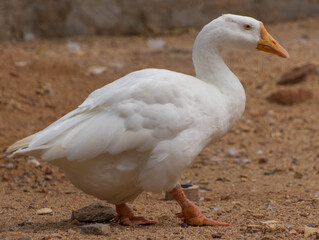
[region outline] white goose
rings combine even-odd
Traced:
[[[63,169],[70,180],[74,185],[85,192],[115,205],[118,215],[116,219],[127,225],[154,224],[158,221],[136,216],[126,203],[133,200],[144,191],[159,193],[168,189],[183,209],[179,217],[189,225],[229,225],[205,217],[197,206],[187,199],[181,189],[179,179],[184,170],[200,152],[203,148],[225,134],[240,118],[245,108],[245,92],[239,80],[228,68],[221,57],[221,51],[227,48],[259,50],[270,52],[285,58],[289,56],[286,50],[279,45],[265,29],[262,23],[249,17],[226,14],[214,20],[205,26],[197,36],[193,51],[193,60],[196,72],[196,77],[161,69],[147,69],[133,72],[95,91],[75,110],[69,113],[43,130],[19,141],[7,148],[6,153],[11,155],[22,154],[39,157]]]

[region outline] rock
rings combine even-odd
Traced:
[[[280,232],[284,230],[285,228],[284,224],[282,222],[274,220],[271,220],[267,221],[261,222],[262,227],[263,225],[264,232]]]
[[[239,161],[243,164],[247,164],[251,162],[251,159],[247,158],[245,158]]]
[[[38,215],[42,215],[53,214],[53,213],[52,209],[48,208],[43,208],[38,210],[37,210],[36,214]]]
[[[182,228],[187,228],[189,225],[187,223],[183,223],[179,226]]]
[[[46,85],[44,86],[43,87],[43,92],[46,94],[54,95],[54,91],[50,85]]]
[[[237,150],[233,148],[229,148],[227,151],[227,156],[230,157],[237,157],[238,155],[238,151]]]
[[[232,202],[233,206],[232,208],[235,209],[239,209],[243,206],[242,205],[239,201],[234,201]]]
[[[188,199],[195,202],[199,201],[199,187],[198,185],[186,184],[182,184],[182,189]],[[167,191],[165,194],[165,200],[172,200],[174,199],[172,195]]]
[[[123,63],[119,62],[116,61],[116,62],[111,63],[110,66],[119,70],[120,69],[122,69],[124,65]]]
[[[316,228],[305,226],[304,231],[304,236],[306,237],[315,236],[317,240],[319,237],[319,228]]]
[[[31,32],[27,32],[29,33],[25,33],[23,37],[23,40],[26,42],[33,42],[31,41],[35,40],[35,35]]]
[[[22,237],[18,238],[18,240],[31,240],[31,238],[27,237]]]
[[[244,182],[248,181],[248,175],[244,174],[240,174],[240,176],[239,176],[241,181]]]
[[[44,179],[48,181],[51,181],[53,178],[53,176],[51,175],[45,175]]]
[[[309,213],[305,212],[303,212],[299,214],[301,215],[299,216],[305,217],[309,216]]]
[[[291,105],[296,103],[300,103],[305,101],[313,97],[313,94],[311,90],[304,88],[290,88],[288,89],[282,89],[275,92],[270,95],[267,99],[268,100],[271,102],[272,102],[285,105]]]
[[[13,168],[14,170],[14,164],[11,162],[10,162],[6,165],[6,169],[12,170]]]
[[[81,48],[79,43],[71,41],[69,41],[66,43],[66,47],[69,52],[77,54],[82,52]]]
[[[6,181],[5,182],[9,181],[9,177],[5,174],[3,174],[2,179],[2,181]]]
[[[216,178],[216,181],[226,182],[230,182],[230,179],[229,179],[225,177],[220,177]]]
[[[254,233],[263,231],[263,227],[264,226],[251,224],[247,226],[246,231],[250,233]]]
[[[147,42],[148,47],[155,50],[159,50],[165,48],[167,44],[165,40],[161,38],[149,38],[148,37]]]
[[[107,68],[103,66],[93,66],[89,68],[86,74],[89,75],[99,75],[103,73],[107,70]]]
[[[223,234],[218,232],[214,232],[216,233],[212,233],[211,237],[212,235],[212,238],[222,238]]]
[[[271,233],[276,232],[282,232],[285,228],[284,224],[282,222],[274,220],[270,220],[268,221],[264,221],[257,225],[248,225],[246,231],[251,233],[262,232],[266,233],[267,232]]]
[[[102,204],[98,202],[96,203],[95,203],[80,209],[72,212],[71,220],[77,219],[80,222],[101,223],[104,223],[109,221],[115,217],[116,215],[116,211],[111,207]]]
[[[277,84],[282,85],[295,84],[304,81],[306,76],[310,73],[315,71],[316,70],[316,66],[314,64],[310,63],[307,63],[300,66],[294,68],[290,71],[283,74]]]
[[[97,224],[93,224],[85,225],[81,226],[81,232],[85,234],[103,235],[105,235],[109,233],[111,229],[111,227],[107,224],[95,223]]]
[[[262,150],[258,150],[256,153],[256,154],[261,155],[263,154],[263,151]],[[272,110],[268,111],[269,112]]]
[[[31,164],[35,166],[36,167],[42,166],[41,165],[41,164],[37,159],[33,158],[32,158],[28,160],[27,163],[28,165],[32,165]]]
[[[49,175],[53,174],[53,173],[52,169],[47,167],[45,170],[45,175]]]
[[[295,229],[291,229],[289,232],[289,235],[297,235],[298,233]]]

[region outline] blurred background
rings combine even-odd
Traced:
[[[100,35],[139,34],[147,32],[153,32],[158,33],[168,29],[181,28],[200,28],[209,21],[224,13],[231,13],[251,16],[268,23],[273,22],[292,20],[319,15],[319,0],[195,0],[95,0],[93,1],[85,0],[3,0],[0,3],[0,39],[15,39],[19,40],[24,39],[28,40],[33,37],[62,37],[78,35]]]

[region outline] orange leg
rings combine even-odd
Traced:
[[[158,221],[154,220],[150,220],[145,218],[141,216],[134,216],[134,214],[133,210],[128,207],[127,204],[118,204],[120,205],[116,205],[117,217],[116,215],[115,222],[119,221],[124,225],[134,226],[135,225],[153,225],[158,223]]]
[[[214,226],[212,225],[221,226],[227,226],[230,224],[228,223],[220,222],[206,217],[203,215],[199,207],[189,200],[187,198],[184,193],[180,184],[178,184],[174,189],[170,191],[170,193],[179,204],[180,205],[182,209],[182,213],[177,216],[180,218],[186,223],[190,225],[197,226]]]

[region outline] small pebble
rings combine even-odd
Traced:
[[[35,39],[35,35],[33,33],[29,32],[30,33],[26,33],[23,38],[25,42],[30,42],[34,40]]]
[[[214,233],[212,233],[212,238],[222,238],[223,234],[218,232]]]
[[[111,228],[108,224],[104,224],[96,223],[97,224],[93,224],[85,225],[81,226],[81,232],[87,234],[101,235],[105,235],[109,233],[111,229]]]
[[[11,162],[7,164],[6,167],[6,168],[10,170],[13,169],[14,169],[14,164]]]
[[[251,159],[247,158],[243,158],[245,159],[236,159],[235,158],[234,163],[238,164],[242,164],[243,165],[247,164],[251,162]]]
[[[53,179],[52,175],[45,175],[45,180],[50,181]]]
[[[35,166],[36,167],[42,166],[41,165],[40,163],[37,159],[33,158],[31,160],[30,158],[27,162],[28,165],[32,165],[31,164]]]
[[[233,148],[229,148],[227,151],[227,156],[230,157],[237,157],[238,155],[238,151],[237,150]]]
[[[298,233],[295,229],[291,229],[289,232],[290,235],[297,235]]]
[[[124,65],[122,63],[118,62],[115,62],[111,64],[111,66],[117,69],[122,69]]]
[[[48,208],[43,208],[38,210],[37,210],[36,214],[38,215],[42,215],[53,214],[53,213],[52,209]]]
[[[93,66],[89,68],[86,74],[87,75],[99,75],[105,72],[108,69],[104,66]]]
[[[79,43],[71,41],[69,41],[68,43],[67,41],[66,48],[67,48],[69,52],[74,53],[76,53],[81,52],[81,48]]]
[[[274,102],[280,104],[286,105],[290,105],[303,102],[313,97],[313,93],[312,90],[305,88],[288,88],[284,89],[280,89],[275,92],[274,92],[266,99],[270,101],[270,102]]]
[[[247,164],[251,162],[251,159],[247,158],[245,158],[241,160],[242,164]]]
[[[159,50],[165,48],[166,46],[167,45],[165,40],[161,38],[149,38],[148,40],[147,38],[147,43],[148,47],[155,50]]]
[[[239,201],[234,201],[232,202],[233,206],[233,209],[239,209],[243,206],[242,205]]]
[[[219,165],[222,163],[222,159],[217,158],[215,157],[211,157],[210,160],[215,163]]]
[[[188,226],[188,224],[187,223],[183,223],[179,226],[182,228],[187,228]]]
[[[261,155],[263,154],[263,151],[262,150],[258,150],[256,153],[256,154]]]
[[[285,228],[284,224],[282,222],[275,220],[271,220],[267,221],[261,222],[261,224],[264,228],[264,232],[280,232],[284,230]]]
[[[43,87],[43,89],[44,93],[52,95],[54,95],[54,91],[51,86],[47,85]]]

